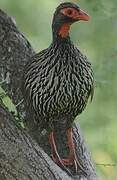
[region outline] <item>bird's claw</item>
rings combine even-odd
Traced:
[[[73,166],[74,168],[75,175],[77,175],[78,171],[78,169],[81,170],[87,177],[87,174],[83,167],[82,166],[76,158],[74,159],[68,159],[70,158],[66,159],[59,159],[59,160],[54,157],[54,155],[51,156],[54,162],[60,166],[62,165],[65,169],[67,169],[66,166],[69,167],[69,166]]]
[[[51,157],[54,162],[61,167],[71,176],[72,176],[72,174],[67,168],[63,161],[63,160],[58,157],[55,158],[53,154],[52,153]]]

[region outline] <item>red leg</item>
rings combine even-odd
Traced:
[[[72,128],[68,128],[70,129],[67,129],[67,137],[68,141],[69,153],[69,158],[71,159],[71,163],[74,163],[74,159],[76,158],[75,147],[73,140],[73,137]]]
[[[52,154],[52,158],[54,162],[58,164],[58,165],[63,167],[65,170],[66,171],[70,174],[70,173],[66,167],[64,166],[69,166],[73,165],[75,166],[75,170],[77,174],[78,166],[86,175],[86,173],[81,165],[78,161],[76,155],[75,148],[73,140],[73,137],[72,128],[69,128],[67,131],[67,137],[69,150],[69,154],[68,158],[65,159],[61,159],[57,151],[57,150],[55,142],[54,132],[52,131],[49,135],[49,140],[51,148]]]
[[[50,134],[49,132],[49,140],[51,148],[52,153],[52,157],[53,161],[59,165],[60,166],[62,166],[65,171],[71,176],[71,175],[70,171],[66,168],[59,155],[57,151],[56,145],[55,142],[55,138],[53,130]]]
[[[78,166],[80,170],[81,169],[84,173],[85,174],[87,173],[85,171],[79,162],[76,156],[75,146],[73,140],[73,135],[72,128],[68,128],[70,129],[67,129],[67,136],[69,151],[69,155],[67,159],[63,159],[62,161],[64,165],[69,165],[67,166],[74,165],[75,166],[75,170],[77,174]]]
[[[70,129],[67,129],[67,139],[69,150],[69,154],[68,158],[62,160],[65,166],[66,165],[74,165],[76,157],[75,148],[73,140],[72,128],[68,128]]]
[[[49,134],[49,142],[51,147],[52,155],[52,159],[55,161],[59,160],[58,161],[60,160],[59,154],[58,154],[55,142],[55,135],[53,131]],[[56,160],[56,158],[57,158],[57,159]]]

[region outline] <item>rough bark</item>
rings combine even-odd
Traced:
[[[61,169],[49,158],[50,154],[50,148],[48,144],[48,139],[46,133],[47,132],[40,134],[36,128],[33,132],[29,126],[28,133],[36,139],[38,143],[37,145],[27,133],[17,128],[15,124],[12,120],[13,118],[11,114],[10,114],[2,108],[0,108],[0,179],[23,179],[34,179],[32,180],[41,179],[70,179],[62,169]],[[29,61],[31,56],[35,53],[30,44],[22,34],[18,30],[14,21],[11,17],[7,16],[3,11],[0,11],[0,79],[1,85],[12,99],[15,105],[17,105],[17,109],[20,117],[27,119],[29,122],[32,117],[28,116],[28,111],[27,113],[25,109],[20,87],[21,87],[21,83],[22,75],[23,68],[27,61]],[[79,125],[74,124],[73,133],[74,131],[74,140],[78,159],[84,168],[85,169],[85,173],[79,170],[77,176],[71,178],[93,180],[98,180],[94,166],[92,162],[90,154],[87,149],[86,144],[82,135]],[[65,129],[62,125],[56,126],[56,130],[58,141],[58,149],[62,157],[67,153],[66,138],[63,139],[65,133]],[[46,155],[39,146],[40,145],[47,154]],[[74,174],[72,168],[70,168],[71,173]]]
[[[68,180],[72,179],[56,165],[54,163],[44,152],[38,145],[34,140],[32,140],[30,136],[25,132],[19,128],[14,124],[15,119],[13,117],[9,112],[2,107],[0,105],[0,180],[47,180],[45,179],[52,180]]]
[[[20,86],[21,88],[21,81],[23,68],[24,66],[32,55],[34,54],[34,50],[32,48],[30,44],[23,35],[24,34],[20,33],[17,27],[14,19],[8,16],[1,10],[0,11],[0,83],[5,90],[12,99],[13,101],[16,105],[20,103],[20,101],[22,101],[22,96]],[[18,106],[18,110],[21,116],[24,117],[24,112],[25,112],[24,108],[23,103],[22,103]]]

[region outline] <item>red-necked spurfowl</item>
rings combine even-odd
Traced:
[[[24,71],[24,85],[23,89],[24,95],[25,100],[30,104],[35,114],[39,124],[48,131],[49,140],[51,148],[53,160],[58,164],[63,166],[69,166],[74,165],[77,170],[77,166],[80,166],[77,160],[75,150],[72,133],[72,124],[76,116],[80,114],[86,107],[89,96],[93,97],[93,83],[94,83],[92,70],[91,65],[86,56],[82,54],[78,48],[74,45],[69,36],[69,31],[70,27],[73,23],[81,20],[84,21],[89,21],[89,16],[85,12],[80,9],[80,7],[73,3],[66,3],[59,4],[54,14],[52,25],[53,40],[49,47],[32,57],[32,61],[27,64]],[[57,151],[55,140],[54,132],[54,124],[63,120],[64,118],[66,129],[66,133],[68,141],[69,153],[69,157],[66,159],[61,159]]]

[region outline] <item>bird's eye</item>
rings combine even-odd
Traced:
[[[72,15],[73,11],[70,9],[68,9],[67,12],[68,15]]]
[[[62,14],[71,18],[75,15],[76,15],[77,11],[75,9],[71,8],[65,8],[60,11]]]

